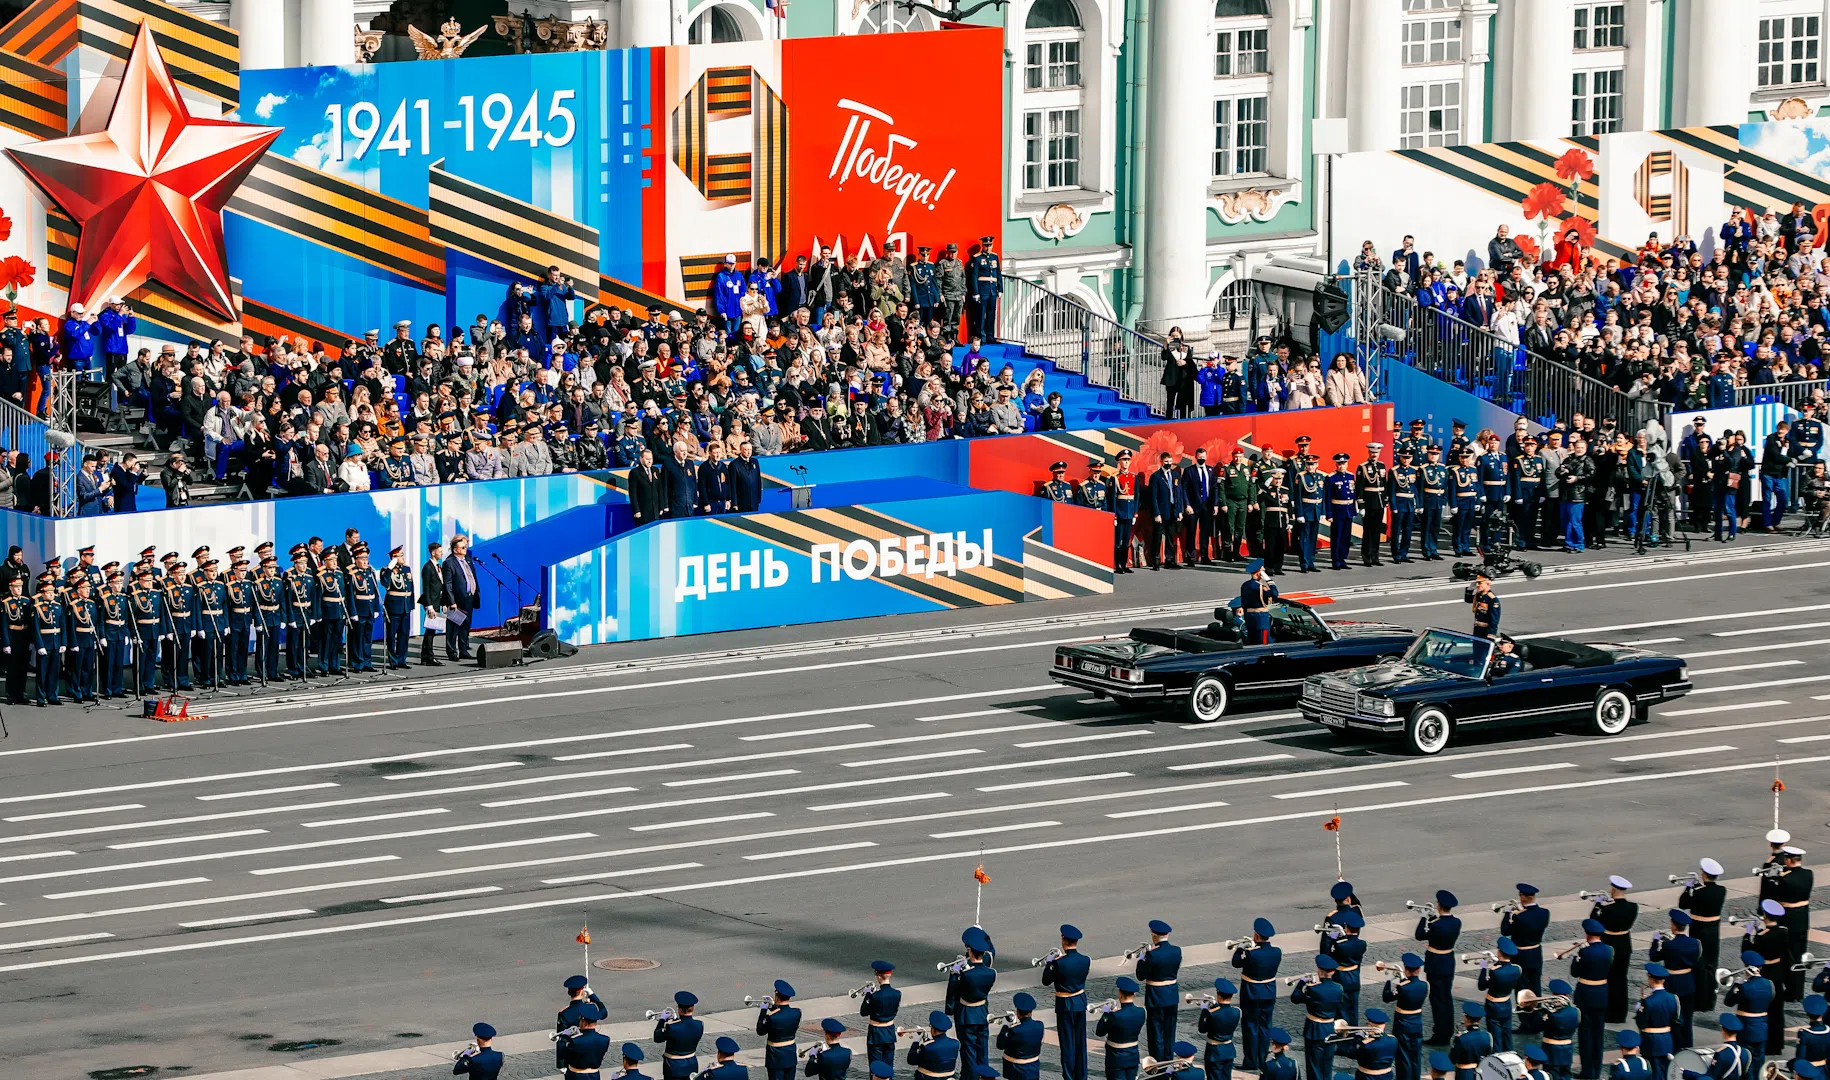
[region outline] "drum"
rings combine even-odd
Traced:
[[[1476,1074],[1477,1080],[1526,1080],[1529,1070],[1522,1056],[1513,1052],[1501,1052],[1484,1057],[1480,1062]]]
[[[1671,1080],[1681,1080],[1684,1070],[1689,1070],[1700,1075],[1707,1073],[1721,1045],[1692,1047],[1676,1051],[1673,1056],[1669,1074]]]

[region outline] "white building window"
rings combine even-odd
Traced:
[[[1270,30],[1269,6],[1267,0],[1217,0],[1215,12],[1215,78],[1237,78],[1267,74],[1270,70],[1269,40]]]
[[[1076,40],[1031,41],[1026,45],[1025,90],[1045,90],[1076,89],[1081,86],[1080,57],[1080,41]]]
[[[857,33],[875,33],[932,30],[936,28],[933,18],[929,13],[901,8],[892,0],[880,0],[864,12],[857,26]]]
[[[1459,18],[1436,18],[1407,21],[1403,24],[1401,56],[1404,66],[1461,63],[1463,56],[1463,20]]]
[[[1085,87],[1081,63],[1084,32],[1079,11],[1073,0],[1034,0],[1025,19],[1023,86],[1023,189],[1028,192],[1047,192],[1081,187],[1082,155],[1081,137]]]
[[[1574,11],[1574,50],[1581,51],[1625,47],[1625,3],[1597,3],[1593,4],[1579,4]]]
[[[1267,173],[1269,142],[1269,97],[1259,95],[1217,99],[1214,104],[1215,145],[1213,173],[1217,178]]]
[[[1458,80],[1414,84],[1401,87],[1401,113],[1400,146],[1407,149],[1458,145],[1462,143],[1462,83]]]
[[[1024,188],[1029,191],[1052,191],[1080,187],[1080,108],[1029,110],[1024,115]]]
[[[1404,0],[1403,10],[1407,12],[1420,12],[1444,10],[1456,10],[1462,7],[1462,0]]]
[[[1619,68],[1575,72],[1572,78],[1571,134],[1579,136],[1615,132],[1622,128],[1624,71]]]
[[[1816,14],[1799,14],[1758,19],[1758,88],[1771,89],[1812,85],[1820,83],[1821,16]]]
[[[688,29],[688,44],[705,44],[735,42],[747,39],[744,27],[734,15],[723,6],[714,6],[707,9],[692,22]]]

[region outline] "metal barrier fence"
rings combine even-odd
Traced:
[[[1735,403],[1742,406],[1757,404],[1764,400],[1775,401],[1796,409],[1804,402],[1815,398],[1830,397],[1830,380],[1816,380],[1736,387]]]
[[[0,399],[0,449],[7,451],[22,451],[30,456],[34,469],[42,464],[51,448],[47,438],[49,427],[46,422],[10,401]]]
[[[1050,360],[1063,370],[1084,375],[1090,382],[1115,390],[1120,396],[1147,405],[1155,414],[1166,415],[1167,401],[1162,381],[1162,343],[1096,314],[1080,303],[1022,279],[1005,275],[998,317],[998,338],[1021,343],[1029,351]]]
[[[1376,274],[1360,273],[1353,281],[1354,339],[1364,366],[1372,367],[1380,359],[1404,363],[1534,421],[1569,420],[1574,413],[1613,418],[1622,429],[1633,431],[1661,415],[1665,406],[1655,400],[1636,399],[1577,370],[1513,344],[1484,329],[1386,288]]]

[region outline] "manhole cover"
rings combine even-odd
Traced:
[[[637,957],[611,957],[594,962],[594,967],[605,970],[616,971],[637,971],[650,970],[660,967],[659,961]]]
[[[133,1078],[151,1076],[159,1072],[160,1066],[140,1065],[92,1071],[86,1074],[94,1080],[129,1080]]]
[[[281,1041],[270,1044],[267,1049],[273,1052],[301,1052],[323,1047],[340,1045],[341,1040],[325,1038],[321,1039],[298,1041]]]

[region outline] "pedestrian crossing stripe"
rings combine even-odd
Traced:
[[[1024,599],[1029,600],[1056,599],[1082,596],[1110,594],[1114,589],[1114,572],[1111,567],[1090,561],[1044,543],[1039,526],[1024,537]]]

